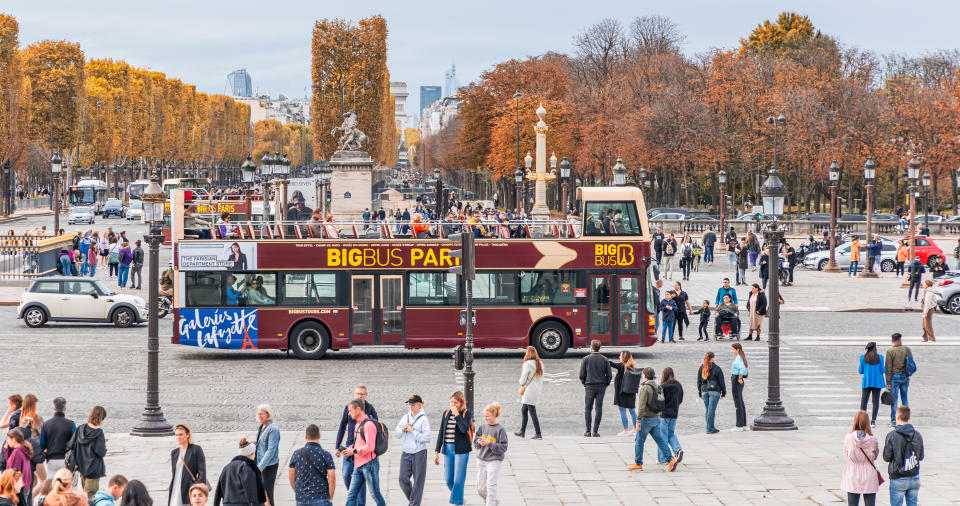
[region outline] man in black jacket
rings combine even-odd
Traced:
[[[888,463],[890,499],[890,505],[895,506],[901,506],[906,498],[907,505],[916,505],[918,501],[918,494],[920,486],[919,474],[920,470],[919,463],[924,459],[924,450],[922,437],[909,422],[910,416],[910,408],[906,406],[901,406],[897,408],[895,429],[887,433],[883,450],[883,459]]]
[[[712,264],[714,260],[714,246],[717,240],[716,234],[714,233],[712,225],[702,237],[702,242],[704,250],[704,255],[703,262]]]
[[[66,418],[65,413],[66,400],[62,397],[58,397],[53,400],[55,414],[43,424],[40,435],[39,444],[45,455],[48,474],[52,476],[60,469],[64,467],[64,460],[68,443],[76,429],[76,423]]]
[[[214,506],[253,506],[263,506],[266,501],[266,495],[260,471],[255,462],[256,445],[244,439],[240,440],[239,455],[233,458],[224,468],[220,474],[214,499]]]
[[[585,388],[585,416],[586,428],[585,437],[599,437],[598,431],[602,415],[602,407],[605,391],[612,379],[612,373],[608,360],[599,353],[601,345],[600,340],[592,340],[591,345],[591,353],[582,360],[580,371],[580,380]],[[592,425],[591,433],[591,409],[595,410],[595,415]]]

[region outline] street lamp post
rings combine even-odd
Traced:
[[[139,421],[130,432],[132,436],[171,436],[174,432],[170,424],[166,421],[159,403],[159,340],[158,336],[159,262],[159,246],[163,239],[162,228],[166,196],[159,184],[158,176],[154,172],[150,183],[141,196],[143,202],[145,222],[149,224],[149,234],[144,237],[149,246],[148,287],[149,291],[148,298],[147,373],[146,405]]]
[[[719,232],[721,238],[724,237],[725,231],[726,198],[726,194],[727,174],[725,170],[721,169],[718,173],[718,181],[720,189],[720,213],[719,211],[720,228]]]
[[[516,129],[516,169],[519,170],[521,169],[520,160],[520,136],[519,113],[519,100],[522,96],[520,92],[516,91],[512,97],[515,101]],[[523,206],[518,202],[518,208]]]
[[[754,420],[752,429],[757,431],[796,430],[797,427],[793,419],[788,416],[782,404],[780,392],[779,347],[779,284],[774,277],[774,282],[770,284],[768,300],[769,307],[768,338],[768,395],[761,415]],[[782,216],[787,189],[778,176],[776,168],[772,168],[760,190],[763,203],[764,214],[774,218],[770,226],[764,233],[768,248],[768,255],[772,265],[776,265],[776,260],[779,256],[778,251],[784,232],[777,229],[777,217]]]
[[[954,212],[954,216],[960,215],[960,209],[957,208],[960,207],[960,201],[958,201],[958,191],[960,191],[960,168],[956,169],[956,174],[954,190],[954,204],[953,208]]]
[[[533,164],[533,158],[529,150],[524,159],[524,164],[526,168],[526,174],[528,178],[534,177],[531,173],[531,169]],[[521,203],[526,198],[526,190],[525,185],[521,193]],[[524,209],[524,205],[521,204],[521,209]]]
[[[571,164],[567,157],[563,157],[559,165],[560,169],[562,192],[562,198],[561,211],[565,217],[569,209],[568,194],[570,173],[571,171]]]
[[[60,228],[60,206],[59,183],[59,179],[62,167],[62,159],[59,152],[55,152],[51,158],[50,162],[51,166],[51,171],[53,182],[53,187],[52,198],[54,202],[54,234],[58,236]]]
[[[281,187],[280,194],[280,202],[278,215],[281,217],[281,222],[287,219],[288,187],[289,182],[288,177],[290,170],[291,162],[284,153],[280,159],[279,167],[280,169],[280,183]]]
[[[870,245],[872,234],[872,225],[873,203],[872,199],[873,183],[875,176],[876,165],[871,156],[864,164],[864,174],[867,204],[866,205],[866,244]],[[880,267],[871,265],[868,259],[868,268],[863,273],[863,278],[877,278],[878,276],[873,267],[881,268]],[[874,262],[879,261],[879,257],[875,257]]]
[[[251,199],[251,188],[254,181],[256,170],[256,165],[252,162],[252,158],[249,153],[241,166],[242,179],[244,188],[244,198],[246,207],[245,214],[245,221],[250,221],[251,217],[252,204]]]
[[[612,169],[613,175],[613,182],[614,186],[625,186],[626,182],[626,176],[627,170],[626,166],[622,163],[622,158],[618,157],[617,162]]]
[[[916,186],[919,178],[921,162],[916,157],[912,157],[907,166],[908,194],[910,207],[909,216],[909,253],[908,262],[912,261],[915,257],[916,251],[915,247],[916,225],[916,195],[917,190]],[[909,287],[909,282],[906,278],[900,288],[905,288]]]
[[[261,188],[263,195],[263,218],[265,222],[270,220],[270,190],[271,186],[270,182],[272,175],[273,159],[268,151],[261,159],[260,171],[261,175]]]
[[[837,245],[836,235],[837,209],[836,205],[837,201],[837,189],[842,170],[834,159],[828,170],[829,178],[831,183],[830,190],[830,206],[829,247],[830,247],[829,260],[824,270],[826,272],[830,272],[835,273],[840,271],[835,258],[835,250]]]
[[[333,171],[329,164],[324,163],[322,168],[321,181],[322,186],[321,189],[323,194],[322,199],[322,210],[323,218],[326,219],[327,212],[330,211],[327,206],[327,197],[329,186]]]
[[[923,193],[924,217],[924,234],[929,235],[929,215],[931,211],[931,207],[929,205],[929,194],[931,183],[931,176],[929,172],[924,172],[922,179]]]
[[[519,212],[523,210],[523,204],[522,195],[523,187],[524,171],[518,166],[514,174],[515,179],[516,191],[516,210]]]
[[[436,219],[439,220],[443,218],[444,209],[443,192],[443,184],[441,180],[441,171],[438,167],[434,169],[435,191],[435,207]],[[466,186],[465,182],[460,182],[464,187],[464,191],[466,191],[465,186]]]

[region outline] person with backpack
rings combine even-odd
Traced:
[[[683,457],[682,447],[675,433],[675,429],[678,417],[679,407],[683,400],[683,389],[681,384],[676,380],[674,370],[670,367],[665,367],[662,372],[660,382],[664,397],[664,408],[661,414],[661,431],[672,453],[663,453],[658,450],[658,463],[669,463],[671,455],[676,459],[676,464],[680,463]]]
[[[735,247],[735,251],[737,258],[736,285],[746,285],[746,271],[749,265],[749,247],[746,238],[741,238],[739,245]]]
[[[895,417],[899,398],[903,406],[909,406],[908,398],[909,378],[916,370],[916,365],[910,348],[902,345],[902,334],[893,332],[891,339],[892,345],[885,354],[885,375],[886,389],[892,392],[890,423],[891,428],[896,425]]]
[[[104,458],[106,451],[105,437],[101,425],[106,417],[106,410],[101,406],[94,406],[91,410],[86,423],[77,428],[67,445],[67,455],[64,463],[69,470],[81,473],[82,487],[88,499],[92,499],[99,489],[99,481],[105,474],[105,467]]]
[[[918,254],[910,264],[907,270],[907,276],[909,283],[907,302],[909,302],[912,294],[914,302],[918,301],[922,276],[927,271],[920,259]]]
[[[256,445],[243,437],[238,444],[238,454],[224,467],[220,473],[214,498],[214,506],[227,505],[246,505],[263,506],[267,500],[260,470],[255,462],[256,456]]]
[[[922,436],[909,422],[911,414],[909,406],[902,406],[897,408],[895,429],[887,433],[883,450],[883,460],[888,463],[890,499],[891,506],[901,506],[906,501],[907,506],[916,506],[918,502],[918,495],[920,487],[920,463],[924,458],[924,448]]]
[[[301,448],[294,451],[289,462],[289,481],[294,493],[297,506],[331,506],[336,482],[336,470],[332,455],[320,446],[320,431],[318,426],[310,423],[305,429],[305,445]]]
[[[118,268],[118,286],[125,289],[128,278],[130,269],[130,265],[133,259],[133,255],[128,242],[123,242],[121,248],[118,253],[118,259],[119,263]]]
[[[363,407],[364,402],[360,399],[354,399],[348,405],[349,416],[356,422],[353,446],[345,449],[342,454],[353,458],[353,475],[346,502],[346,506],[354,506],[358,504],[361,487],[365,485],[374,501],[379,506],[385,506],[385,501],[380,491],[379,480],[379,464],[378,455],[384,451],[382,439],[386,438],[382,426],[378,421],[367,416]]]
[[[638,403],[638,421],[636,425],[637,433],[635,439],[635,458],[634,463],[628,466],[627,470],[642,470],[642,466],[644,445],[648,435],[652,436],[658,447],[658,451],[662,454],[669,454],[670,450],[661,427],[661,414],[665,407],[665,399],[663,390],[655,381],[655,372],[653,368],[648,367],[643,370],[644,381],[640,387]],[[668,470],[672,472],[676,469],[677,460],[673,456],[668,463]]]
[[[716,409],[719,400],[725,397],[726,393],[726,389],[722,371],[720,367],[715,364],[716,358],[714,352],[707,352],[704,357],[703,362],[698,370],[697,381],[698,396],[703,400],[705,408],[706,434],[714,434],[720,431],[714,426]]]
[[[736,411],[736,425],[731,431],[738,432],[746,431],[746,422],[747,418],[745,404],[743,398],[743,381],[748,375],[748,365],[743,348],[739,343],[732,343],[731,348],[731,352],[735,357],[731,367],[731,383],[733,391],[733,395]]]
[[[477,487],[477,493],[484,501],[486,506],[495,506],[499,504],[497,494],[499,471],[508,447],[507,432],[499,422],[501,407],[499,403],[494,403],[487,406],[484,410],[484,423],[480,424],[473,441],[474,448],[478,450],[477,458],[478,462]]]
[[[848,506],[858,506],[862,494],[865,506],[874,506],[877,492],[880,484],[879,474],[874,463],[879,453],[878,441],[871,431],[869,417],[865,411],[861,410],[854,415],[853,430],[844,437],[843,449],[847,459],[841,479],[841,488],[847,495]]]
[[[108,258],[107,262],[109,268],[108,277],[118,276],[119,272],[120,258],[120,251],[122,247],[115,237],[110,242],[108,250]]]
[[[664,279],[672,279],[673,261],[677,251],[677,243],[673,234],[669,234],[667,238],[663,243],[663,263],[664,269],[663,271]]]
[[[430,433],[431,429],[429,421],[423,410],[423,400],[419,395],[413,394],[406,400],[410,410],[400,419],[394,432],[394,437],[402,440],[402,452],[399,476],[400,487],[408,501],[410,506],[419,506],[422,500],[427,466],[427,445],[430,441]]]
[[[144,251],[141,246],[141,240],[137,240],[135,243],[135,247],[132,251],[131,276],[130,280],[131,288],[141,289],[142,285],[142,270],[144,263]]]
[[[691,237],[685,233],[680,246],[680,265],[682,273],[682,280],[689,280],[690,273],[693,266],[694,256],[694,248]]]
[[[336,449],[335,456],[342,457],[341,468],[344,484],[348,490],[351,486],[351,482],[353,475],[353,459],[346,457],[342,452],[345,448],[353,446],[356,422],[349,414],[349,404],[344,407],[335,442]],[[367,400],[368,395],[368,391],[365,385],[360,384],[355,386],[353,394],[354,398],[362,400],[363,405],[363,409],[367,416],[375,419],[379,419],[376,411],[372,404]],[[358,493],[358,504],[361,505],[365,504],[366,493],[363,484]]]
[[[610,367],[616,371],[614,382],[615,391],[613,404],[619,408],[623,431],[617,435],[622,436],[634,431],[637,420],[636,403],[636,398],[642,378],[642,372],[636,365],[631,353],[625,350],[620,352],[619,361],[609,361]],[[628,414],[631,419],[628,421]]]
[[[274,492],[279,463],[279,453],[280,431],[274,420],[274,412],[271,406],[262,404],[256,408],[256,414],[259,424],[256,442],[256,463],[261,472],[261,477],[266,494],[270,503],[275,505]]]
[[[444,470],[446,484],[451,493],[449,499],[450,504],[459,505],[464,505],[464,490],[468,460],[471,451],[474,429],[472,419],[472,413],[466,409],[466,401],[462,391],[455,391],[450,398],[450,407],[443,414],[438,433],[435,451],[434,464],[438,466],[441,450],[444,455],[445,466]]]
[[[537,440],[543,439],[536,409],[536,406],[542,391],[544,369],[543,364],[534,346],[527,346],[524,358],[519,382],[520,386],[518,392],[521,397],[521,414],[522,418],[520,431],[515,433],[516,436],[524,438],[529,414],[536,432],[532,439]]]
[[[866,412],[868,400],[872,397],[873,404],[872,413],[870,419],[870,426],[875,427],[880,402],[879,401],[881,390],[885,388],[884,369],[884,357],[877,352],[876,342],[868,342],[865,348],[865,353],[860,356],[859,362],[858,373],[862,375],[860,410]]]

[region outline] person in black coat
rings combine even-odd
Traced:
[[[230,271],[242,271],[247,270],[247,260],[245,254],[241,252],[240,247],[238,243],[231,243],[228,259],[231,263]]]
[[[634,431],[637,421],[636,403],[637,390],[629,392],[625,392],[623,388],[624,376],[628,369],[633,369],[634,374],[640,375],[640,370],[636,365],[629,351],[622,351],[619,357],[619,361],[609,361],[610,367],[617,371],[614,380],[615,391],[613,404],[619,408],[623,429],[621,435]],[[629,414],[630,420],[627,419]]]
[[[670,367],[665,367],[662,372],[660,385],[663,391],[664,399],[664,408],[661,414],[661,429],[673,455],[665,455],[658,451],[658,462],[669,462],[672,456],[678,464],[682,459],[683,453],[682,447],[675,433],[675,429],[679,411],[679,407],[683,400],[683,389],[680,383],[676,380],[674,370]]]
[[[697,379],[697,385],[698,395],[703,401],[705,406],[706,430],[707,434],[712,434],[720,432],[714,425],[716,408],[719,400],[725,397],[726,393],[725,381],[721,368],[715,364],[716,358],[714,352],[706,352],[703,363],[698,370]]]
[[[207,483],[205,456],[201,447],[195,444],[189,427],[183,424],[177,424],[174,429],[178,447],[171,451],[171,463],[172,475],[170,484],[168,488],[168,504],[178,504],[176,501],[171,501],[175,488],[178,492],[180,497],[179,504],[185,505],[190,504],[189,491],[191,486],[197,483]]]
[[[760,342],[760,333],[763,319],[767,311],[767,299],[765,294],[758,284],[752,284],[751,294],[749,295],[747,307],[749,314],[749,330],[748,337],[744,340],[752,341],[754,330],[757,335],[756,340]]]
[[[101,405],[93,407],[86,423],[77,428],[66,447],[74,449],[73,457],[79,471],[84,491],[88,499],[92,499],[99,489],[99,479],[105,476],[105,464],[103,459],[106,453],[105,435],[100,426],[106,417],[106,411]]]
[[[613,376],[607,359],[600,354],[601,342],[595,339],[591,341],[591,353],[584,357],[581,363],[579,378],[585,389],[585,416],[586,428],[585,437],[599,437],[598,431],[602,415],[602,407],[603,399],[606,389],[612,380]],[[591,419],[592,409],[595,413],[591,429]]]
[[[239,441],[239,455],[235,457],[225,466],[220,475],[214,499],[214,506],[249,506],[253,505],[263,506],[267,499],[260,471],[255,462],[256,446],[244,438]]]

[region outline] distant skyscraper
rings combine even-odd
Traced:
[[[442,90],[440,86],[420,86],[420,111],[422,112],[426,108],[441,98]]]
[[[236,97],[251,97],[253,93],[251,80],[250,76],[245,69],[239,69],[227,75],[227,84],[232,95]]]
[[[455,95],[459,87],[459,83],[457,82],[455,64],[452,64],[450,69],[445,73],[445,85],[443,97],[451,97]]]

